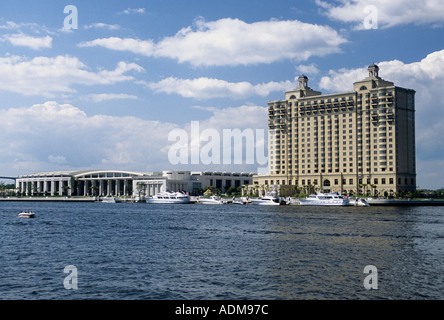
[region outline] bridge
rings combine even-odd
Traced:
[[[15,177],[6,177],[0,176],[0,180],[13,180],[15,181],[19,178]]]

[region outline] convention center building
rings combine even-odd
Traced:
[[[88,170],[80,171],[46,172],[19,176],[16,181],[16,190],[24,195],[31,196],[115,196],[144,197],[154,195],[160,192],[169,191],[173,192],[180,191],[196,194],[209,187],[213,187],[221,192],[225,192],[231,187],[237,188],[244,185],[252,184],[253,173],[239,173],[206,171],[202,172],[180,171],[145,172],[102,170]]]

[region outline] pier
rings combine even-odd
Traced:
[[[0,198],[0,201],[7,202],[7,201],[16,202],[20,201],[23,202],[95,202],[98,200],[94,197],[3,197],[5,198]]]
[[[367,202],[372,206],[444,206],[444,200],[425,199],[421,200],[417,199],[416,200],[412,199],[401,200],[397,199],[366,199]]]

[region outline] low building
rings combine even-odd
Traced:
[[[230,187],[238,187],[252,183],[253,173],[205,172],[178,171],[144,172],[105,170],[86,170],[84,171],[72,171],[46,172],[20,176],[16,181],[16,187],[18,192],[24,195],[49,196],[122,196],[143,197],[153,195],[163,191],[181,191],[196,194],[209,187],[213,187],[223,192],[227,191]]]

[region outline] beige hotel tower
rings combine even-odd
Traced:
[[[379,77],[379,68],[374,63],[368,67],[369,76],[353,84],[353,91],[325,95],[308,87],[308,78],[303,75],[298,78],[298,87],[285,93],[285,100],[272,101],[268,103],[269,155],[269,174],[265,176],[257,176],[253,183],[261,185],[288,185],[297,186],[301,192],[321,191],[326,192],[338,192],[351,195],[363,194],[384,196],[416,191],[415,138],[415,91],[395,86],[393,82],[386,81]]]

